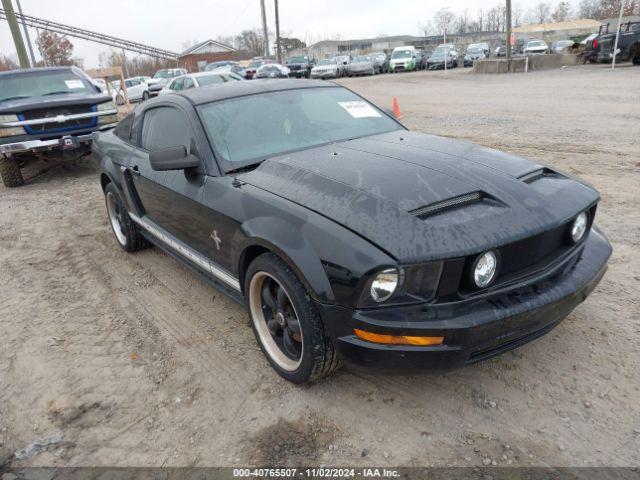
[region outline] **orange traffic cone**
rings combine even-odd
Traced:
[[[403,118],[403,116],[400,110],[397,98],[395,97],[393,97],[393,111],[395,118],[399,120]]]

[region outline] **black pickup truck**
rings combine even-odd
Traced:
[[[316,62],[310,59],[306,56],[295,56],[289,58],[286,64],[287,68],[289,68],[289,77],[302,78],[310,78],[311,71]]]
[[[100,90],[83,71],[75,67],[49,67],[0,72],[0,176],[6,187],[16,187],[24,184],[21,168],[33,159],[54,160],[73,160],[90,153],[93,132],[113,128],[117,122],[117,111],[111,97]]]
[[[616,62],[621,62],[632,61],[634,65],[640,65],[640,22],[628,22],[621,25],[618,41],[616,58]],[[602,42],[602,55],[605,55],[611,59],[613,58],[613,51],[615,47],[615,34],[611,34],[607,42]]]
[[[621,24],[618,40],[616,62],[621,62],[632,61],[634,65],[640,65],[640,22],[629,22]],[[587,42],[585,53],[585,62],[611,63],[612,62],[617,32],[615,29],[611,32],[609,24],[601,26],[597,36]]]

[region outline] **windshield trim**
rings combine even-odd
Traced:
[[[329,85],[325,86],[303,87],[290,88],[279,90],[255,92],[219,99],[199,104],[195,106],[195,110],[210,147],[214,155],[214,159],[221,173],[221,176],[232,176],[242,172],[228,172],[232,170],[237,170],[249,165],[272,158],[292,153],[323,147],[329,145],[392,132],[392,131],[407,130],[409,129],[401,124],[398,120],[370,101],[348,88],[336,85]],[[256,157],[239,162],[230,162],[224,158],[217,148],[211,137],[210,133],[202,116],[202,108],[209,105],[234,99],[287,91],[325,89],[343,89],[350,92],[360,99],[370,104],[381,114],[391,119],[399,128],[396,130],[390,130],[371,134],[356,136],[351,138],[326,142],[288,150],[272,154],[265,158],[260,157]]]

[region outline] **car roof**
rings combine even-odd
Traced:
[[[196,105],[243,96],[255,94],[289,90],[309,88],[318,88],[337,87],[335,83],[318,80],[275,79],[273,80],[259,80],[227,83],[215,86],[215,88],[209,88],[191,89],[178,93],[189,100],[192,104]]]

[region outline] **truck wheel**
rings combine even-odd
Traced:
[[[342,365],[341,357],[326,333],[319,314],[305,287],[288,265],[273,253],[266,253],[256,258],[249,266],[245,278],[244,289],[253,330],[261,349],[274,369],[285,379],[297,384],[307,383],[321,379],[338,369]]]
[[[633,65],[637,65],[636,66],[640,65],[640,45],[636,45],[633,50],[632,55],[631,53],[632,61]]]
[[[117,241],[121,248],[127,252],[134,252],[147,247],[148,243],[141,234],[139,228],[130,218],[120,195],[113,183],[109,183],[105,189],[105,199],[109,221]]]
[[[17,187],[24,185],[24,179],[21,172],[19,165],[15,158],[10,157],[8,158],[0,158],[0,176],[5,186],[10,188]]]

